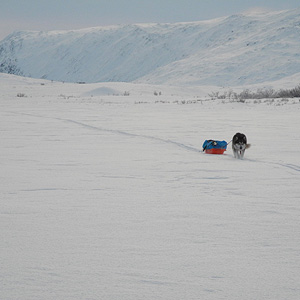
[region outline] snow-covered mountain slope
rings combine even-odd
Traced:
[[[71,31],[31,32],[15,32],[0,42],[0,72],[63,81],[76,82],[80,81],[85,82],[117,81],[161,84],[218,85],[222,86],[260,83],[270,81],[279,80],[299,72],[300,68],[300,8],[295,10],[275,12],[259,15],[242,14],[206,21],[187,23],[161,24],[143,24],[102,27]]]

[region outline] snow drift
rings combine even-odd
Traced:
[[[280,80],[299,72],[300,66],[300,9],[286,11],[274,12],[260,15],[242,14],[206,21],[185,23],[163,24],[142,24],[101,27],[70,31],[58,31],[42,32],[26,31],[13,33],[0,42],[0,72],[39,78],[72,82],[103,82],[116,81],[158,84],[218,85],[222,86],[231,85],[254,84],[270,81]]]

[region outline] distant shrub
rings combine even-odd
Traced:
[[[209,94],[208,94],[211,98],[212,99],[231,99],[240,102],[245,102],[245,100],[250,99],[268,99],[273,98],[271,99],[278,98],[293,98],[300,97],[300,84],[294,88],[290,89],[282,89],[278,91],[277,91],[273,89],[257,89],[256,91],[252,91],[248,89],[246,89],[239,93],[236,93],[232,91],[227,91],[222,94],[219,93],[221,92],[213,92]]]
[[[285,98],[283,97],[290,98],[300,97],[300,84],[294,88],[289,90],[287,89],[281,89],[278,93],[279,98]]]
[[[18,92],[17,97],[28,97],[23,93],[19,93]]]

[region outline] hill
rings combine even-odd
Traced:
[[[191,85],[212,85],[227,86],[251,84],[256,84],[278,80],[294,75],[300,71],[300,9],[263,14],[242,14],[206,21],[185,23],[163,24],[141,24],[101,27],[70,31],[53,31],[45,32],[27,31],[15,32],[10,35],[0,42],[0,72],[45,79],[72,82],[134,82],[154,84]]]

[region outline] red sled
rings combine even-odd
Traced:
[[[205,140],[205,141],[203,144],[203,151],[208,154],[219,154],[219,155],[224,153],[224,151],[226,151],[228,143],[225,141],[209,140]]]
[[[225,149],[221,149],[213,148],[211,149],[207,149],[206,148],[205,153],[210,154],[222,154],[227,150]]]

